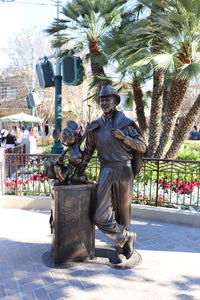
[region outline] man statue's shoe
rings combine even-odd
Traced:
[[[134,232],[129,232],[129,236],[127,241],[124,245],[122,249],[123,249],[123,253],[126,257],[126,259],[129,259],[132,255],[134,251],[134,246],[136,238],[136,233]]]
[[[116,246],[116,251],[117,263],[122,263],[126,261],[126,257],[123,252],[123,248],[119,247],[121,246]]]

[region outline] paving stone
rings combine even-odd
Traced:
[[[49,300],[51,299],[47,293],[46,289],[44,288],[37,288],[39,289],[35,289],[34,291],[36,298],[37,299],[42,300],[40,299],[45,300]]]
[[[6,284],[0,283],[0,298],[2,298],[6,296],[6,292],[5,285]]]
[[[21,298],[24,300],[35,300],[36,297],[33,290],[29,291],[26,291],[22,293],[21,294]]]
[[[54,300],[57,299],[64,297],[64,298],[68,299],[70,296],[70,300],[72,295],[73,296],[75,295],[75,291],[72,286],[68,286],[64,288],[62,288],[53,292],[51,292],[49,293],[50,299]]]
[[[54,279],[52,277],[51,272],[47,271],[40,273],[40,276],[44,284],[53,283],[54,281]]]
[[[14,294],[16,295],[8,296],[7,296],[1,299],[2,300],[22,300],[22,298],[21,294]]]
[[[45,287],[48,293],[56,291],[66,287],[70,285],[69,284],[66,280],[59,280],[61,281],[57,281],[51,284],[44,285],[46,286]]]
[[[20,285],[20,291],[23,292],[29,290],[33,290],[35,289],[43,286],[43,284],[42,280],[37,280],[26,284]]]
[[[199,258],[200,248],[200,239],[199,228],[138,219],[131,221],[131,229],[137,232],[136,250],[142,255],[142,263],[134,269],[125,270],[114,269],[105,265],[80,263],[80,265],[58,269],[49,268],[42,263],[41,256],[51,248],[51,237],[49,233],[49,215],[39,212],[9,209],[0,209],[0,227],[1,231],[0,248],[0,299],[11,300],[34,300],[38,299],[83,300],[179,300],[200,300],[199,288],[200,284],[200,262]],[[95,242],[103,247],[106,243],[113,244],[98,229]],[[9,229],[9,220],[12,220],[15,226]]]
[[[18,281],[19,286],[20,285],[24,285],[28,283],[30,283],[34,281],[36,281],[40,279],[39,274],[35,273],[34,276],[31,276],[23,278],[19,280]]]
[[[8,296],[16,294],[19,292],[19,288],[17,283],[16,281],[13,281],[5,283],[6,291],[6,293]]]

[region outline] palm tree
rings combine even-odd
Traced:
[[[168,99],[167,107],[162,129],[162,133],[160,137],[160,142],[155,154],[155,157],[164,157],[167,150],[167,144],[169,139],[172,135],[174,126],[187,89],[189,85],[190,80],[194,78],[200,74],[200,64],[196,56],[197,46],[200,42],[199,36],[196,34],[199,32],[200,24],[200,1],[191,0],[190,3],[181,0],[175,1],[175,0],[170,1],[171,7],[165,6],[164,12],[160,16],[160,23],[165,24],[163,32],[166,38],[168,38],[171,54],[174,50],[173,56],[174,72]],[[178,144],[178,139],[174,139]]]
[[[142,84],[141,77],[137,76],[134,76],[132,80],[132,87],[133,95],[136,107],[136,110],[137,120],[142,133],[146,139],[147,131],[147,123],[145,115],[144,106],[144,92],[143,92],[141,84]]]
[[[139,127],[144,136],[146,136],[147,128],[147,123],[144,110],[145,102],[145,96],[142,87],[143,85],[151,76],[149,67],[143,66],[139,68],[132,68],[132,52],[140,50],[138,49],[140,48],[134,49],[131,37],[132,37],[132,34],[128,27],[133,22],[135,23],[138,18],[144,7],[138,4],[135,8],[133,5],[133,11],[129,5],[129,10],[124,10],[122,16],[122,21],[119,25],[114,27],[109,33],[109,35],[106,35],[103,40],[103,50],[105,54],[111,62],[115,62],[117,66],[116,71],[123,75],[121,79],[122,83],[122,89],[123,87],[123,83],[129,82],[132,89],[132,96],[129,91],[128,100],[134,101],[135,103],[137,119]]]
[[[138,68],[144,65],[151,64],[154,70],[154,80],[152,104],[151,114],[152,124],[152,133],[156,134],[148,140],[155,140],[154,147],[150,142],[149,149],[149,153],[155,157],[164,157],[166,150],[167,143],[170,138],[186,91],[189,85],[189,81],[200,74],[200,63],[195,55],[200,43],[200,35],[198,34],[200,26],[200,2],[195,0],[188,1],[180,0],[172,0],[164,2],[155,0],[144,1],[140,0],[139,2],[149,7],[153,13],[146,18],[134,23],[128,25],[125,32],[129,40],[124,48],[125,54],[128,58],[127,59],[133,68]],[[163,83],[163,71],[172,78],[169,94],[167,101],[167,108],[165,112],[164,120],[162,123],[161,112],[162,102],[161,102],[164,84]],[[161,133],[158,146],[155,152],[155,146],[158,142],[159,131]],[[154,29],[159,27],[159,31]],[[130,33],[128,37],[127,29]]]
[[[185,117],[180,123],[178,128],[179,128],[171,146],[166,154],[165,158],[175,158],[178,153],[180,149],[181,144],[182,144],[187,136],[190,129],[194,126],[200,115],[200,94],[199,94],[196,100]]]
[[[153,73],[153,89],[151,105],[149,133],[148,147],[147,156],[150,157],[154,155],[159,143],[160,136],[161,130],[161,126],[160,126],[162,118],[162,105],[164,89],[164,84],[165,76],[163,68],[154,68]],[[156,22],[154,22],[157,13],[159,13],[162,8],[156,4],[152,3],[151,13],[150,17],[152,30],[153,30],[153,37],[151,45],[151,51],[152,55],[160,53],[163,51],[164,47],[163,39],[161,31],[159,30]],[[165,0],[159,0],[161,4]]]
[[[144,113],[144,107],[143,96],[141,86],[141,82],[145,82],[145,78],[149,76],[149,68],[142,66],[148,63],[145,58],[163,51],[163,46],[162,37],[154,20],[155,16],[155,10],[157,11],[161,9],[160,7],[153,3],[149,11],[147,18],[142,18],[141,13],[148,13],[145,5],[137,4],[122,16],[123,18],[119,28],[115,28],[106,40],[106,46],[111,49],[108,54],[112,55],[113,58],[117,60],[120,66],[118,69],[122,72],[125,72],[132,76],[132,85],[134,98],[136,106],[137,117],[140,129],[145,133],[147,129],[147,125]],[[148,153],[151,157],[156,150],[159,140],[161,128],[162,108],[162,103],[164,87],[164,70],[157,68],[153,70],[153,89],[151,105],[151,112]],[[141,64],[138,64],[138,60],[141,60]],[[151,37],[149,34],[150,31]]]
[[[123,0],[104,0],[100,1],[90,0],[72,0],[71,2],[67,2],[62,8],[61,14],[62,12],[63,17],[55,20],[52,24],[46,31],[50,34],[56,35],[56,39],[53,43],[54,47],[62,47],[62,55],[64,55],[71,50],[79,52],[84,50],[88,52],[87,57],[89,55],[92,75],[96,83],[107,83],[108,79],[104,70],[104,66],[107,62],[102,52],[101,43],[102,37],[108,33],[109,29],[113,27],[120,19],[120,6],[127,1]]]

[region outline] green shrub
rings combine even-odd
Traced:
[[[200,141],[198,142],[193,142],[187,141],[186,143],[185,141],[183,148],[180,152],[177,157],[177,159],[184,160],[192,160],[196,161],[200,160]]]
[[[49,145],[42,153],[43,154],[51,154],[51,152],[53,145]]]
[[[52,136],[48,137],[39,137],[37,141],[37,145],[40,147],[44,147],[50,145],[52,145],[54,141]]]

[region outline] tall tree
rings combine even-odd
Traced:
[[[110,28],[111,28],[120,21],[120,11],[119,7],[127,1],[123,0],[104,0],[100,1],[90,0],[72,0],[71,2],[67,2],[61,9],[62,18],[56,19],[46,31],[50,34],[55,34],[56,38],[52,44],[56,47],[61,47],[63,56],[71,50],[79,52],[84,50],[89,56],[90,60],[92,75],[95,82],[100,86],[101,83],[108,83],[109,81],[104,70],[104,66],[107,62],[101,48],[101,41],[103,36],[107,34]]]
[[[130,23],[135,22],[143,7],[138,7],[130,11],[124,10],[122,16],[122,21],[119,26],[114,27],[103,39],[103,48],[104,52],[111,61],[117,66],[116,71],[123,75],[121,79],[123,88],[124,83],[129,82],[132,89],[132,98],[135,104],[136,113],[138,124],[142,132],[146,137],[147,127],[147,123],[144,110],[145,98],[144,93],[142,87],[144,84],[151,76],[149,68],[145,66],[134,68],[132,68],[132,53],[135,51],[139,51],[139,45],[138,48],[134,48],[134,45],[132,41],[132,34],[129,29]]]
[[[180,149],[181,144],[183,143],[188,134],[189,130],[193,127],[200,116],[200,94],[199,94],[196,100],[186,115],[184,119],[180,122],[177,133],[175,136],[174,140],[166,154],[165,158],[175,158],[177,155]]]
[[[148,142],[149,146],[148,149],[147,156],[153,156],[158,146],[160,137],[161,130],[161,126],[160,126],[162,118],[162,103],[163,99],[164,87],[165,74],[163,68],[154,68],[153,73],[153,88],[151,104],[151,110],[150,114],[151,116],[150,120],[149,133],[149,138]],[[163,10],[163,7],[158,5],[153,2],[152,5],[150,18],[153,36],[151,44],[151,51],[152,55],[160,53],[164,50],[164,38],[162,33],[159,29],[158,25],[156,21],[156,16],[159,12]],[[159,4],[164,2],[164,0],[158,0]]]
[[[152,105],[150,120],[152,120],[152,133],[156,132],[156,137],[149,138],[156,144],[149,144],[149,148],[148,155],[156,157],[164,157],[167,150],[168,141],[171,138],[173,129],[183,100],[190,81],[200,74],[200,64],[196,55],[196,51],[200,42],[199,28],[200,24],[200,2],[195,0],[188,1],[182,0],[170,0],[165,2],[154,0],[144,1],[138,1],[150,9],[154,13],[139,21],[130,23],[124,28],[123,35],[128,35],[129,39],[124,47],[124,58],[128,59],[132,68],[138,68],[142,65],[151,64],[154,71],[154,78]],[[161,118],[160,110],[163,105],[161,101],[163,90],[163,71],[170,74],[171,81],[164,118]],[[158,129],[161,133],[158,143],[158,135]],[[154,115],[155,111],[159,114],[158,118]],[[160,82],[159,73],[162,79]],[[158,110],[156,107],[155,102],[158,106]],[[157,149],[154,148],[157,143]],[[157,101],[153,102],[156,97]]]
[[[164,119],[161,136],[160,137],[160,143],[155,154],[156,157],[164,157],[166,153],[168,141],[172,135],[174,126],[182,103],[190,81],[200,74],[200,64],[196,56],[197,46],[200,42],[199,36],[196,34],[199,32],[200,24],[200,2],[195,0],[189,2],[182,0],[170,1],[171,7],[166,5],[164,12],[160,16],[160,24],[166,24],[163,31],[167,39],[171,38],[170,46],[171,52],[174,51],[174,56],[175,66],[170,90],[168,100],[166,113]]]

